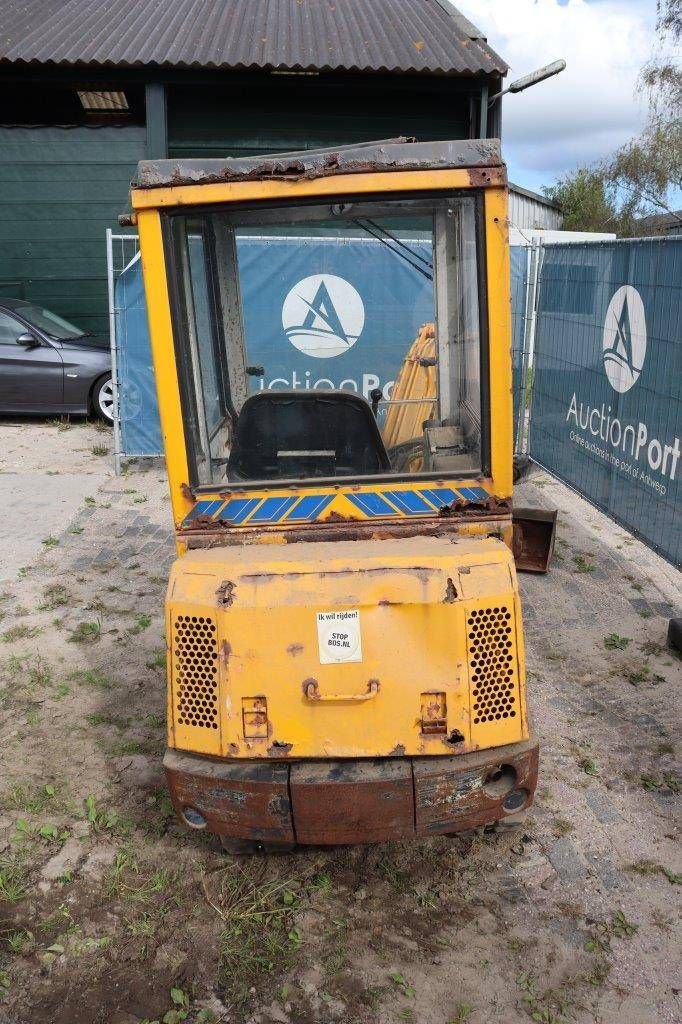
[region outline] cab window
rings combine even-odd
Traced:
[[[483,421],[482,346],[479,263],[481,247],[476,195],[349,201],[281,208],[216,208],[197,215],[169,215],[169,264],[175,301],[175,333],[186,432],[195,486],[418,475],[471,476],[481,472],[486,425]]]

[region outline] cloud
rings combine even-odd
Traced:
[[[560,75],[519,94],[503,97],[503,144],[513,177],[521,183],[535,188],[580,165],[592,162],[608,154],[640,130],[646,115],[646,102],[635,90],[638,73],[650,55],[654,42],[652,30],[655,6],[651,0],[570,0],[561,4],[556,0],[456,0],[456,5],[487,37],[489,42],[511,66],[506,82],[563,56],[568,68]]]

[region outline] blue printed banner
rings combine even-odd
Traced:
[[[682,380],[682,287],[682,237],[597,243],[545,245],[540,280],[530,440],[530,456],[562,479],[676,565],[682,561],[682,517],[680,507]]]

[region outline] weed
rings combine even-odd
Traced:
[[[0,856],[0,902],[14,903],[20,901],[26,893],[26,888],[24,872],[16,856]]]
[[[534,979],[528,974],[524,972],[518,976],[517,982],[522,990],[521,999],[530,1018],[538,1024],[563,1024],[562,1018],[555,1015],[554,1010],[557,1001],[549,991],[543,997],[537,994]]]
[[[612,933],[619,938],[630,938],[637,932],[638,926],[628,920],[622,910],[618,910],[615,914],[612,920],[611,927]]]
[[[69,676],[70,680],[74,681],[86,686],[105,691],[113,688],[113,682],[100,671],[95,669],[87,669],[85,670],[77,670]]]
[[[93,456],[100,457],[106,456],[110,450],[106,446],[102,445],[96,445],[92,447],[91,452]]]
[[[32,790],[25,786],[19,785],[14,785],[7,795],[7,801],[10,806],[29,814],[41,814],[52,804],[56,795],[55,785],[48,784],[43,786],[36,787]]]
[[[106,880],[107,887],[110,894],[138,903],[148,903],[155,902],[159,894],[166,888],[170,881],[170,874],[164,869],[158,869],[146,875],[141,872],[137,859],[127,850],[121,847],[115,857],[113,867]]]
[[[84,527],[76,525],[69,528],[68,532],[73,535],[81,535],[84,531]]]
[[[68,638],[70,642],[86,644],[97,642],[101,639],[102,624],[100,619],[96,621],[83,621],[79,623]]]
[[[130,739],[126,739],[115,742],[111,746],[111,752],[114,756],[142,754],[145,750],[145,746],[142,742]]]
[[[671,884],[675,885],[675,884],[679,885],[682,884],[682,874],[676,873],[671,869],[665,867],[661,867],[661,870]]]
[[[661,644],[654,641],[648,640],[638,646],[645,656],[659,656],[664,653],[664,649]]]
[[[166,719],[163,715],[155,714],[150,714],[145,717],[144,722],[148,727],[156,729],[164,728],[166,724]]]
[[[658,778],[643,773],[640,777],[641,785],[645,790],[676,794],[680,792],[680,777],[671,772],[667,772]]]
[[[631,685],[636,687],[646,682],[649,678],[649,669],[644,665],[641,669],[633,670],[626,673],[625,678]]]
[[[579,767],[587,774],[591,776],[598,776],[599,774],[597,766],[595,761],[588,757],[582,757],[578,763]]]
[[[596,567],[595,565],[587,561],[583,555],[578,554],[574,556],[573,560],[576,573],[591,573],[595,571]]]
[[[152,619],[149,615],[143,613],[136,615],[135,624],[126,631],[128,635],[137,635],[148,628],[151,624]]]
[[[33,936],[31,932],[22,929],[6,934],[5,941],[8,947],[14,954],[19,955],[29,950],[33,944]]]
[[[643,608],[638,610],[638,613],[640,617],[646,620],[652,617],[654,613],[649,609]]]
[[[439,900],[438,893],[426,886],[422,886],[415,889],[415,897],[418,905],[423,908],[428,909],[434,909],[438,906]]]
[[[604,646],[610,650],[625,650],[631,642],[630,638],[623,637],[616,633],[611,633],[604,637]]]
[[[102,725],[116,725],[118,721],[116,717],[105,713],[93,713],[86,716],[86,721],[91,725],[95,727]]]
[[[139,917],[127,923],[127,931],[133,936],[146,938],[151,937],[155,934],[157,925],[155,920],[151,913],[145,912]]]
[[[467,1003],[458,1003],[455,1009],[455,1015],[449,1023],[450,1024],[466,1024],[466,1023],[474,1012],[474,1007]]]
[[[30,639],[39,635],[43,630],[39,627],[29,627],[25,625],[18,625],[11,628],[2,633],[2,640],[6,643],[10,643],[24,639]]]
[[[118,816],[115,811],[99,808],[93,795],[88,795],[84,801],[86,814],[86,817],[92,828],[96,832],[104,831],[113,829],[118,822]]]
[[[133,499],[133,503],[139,504],[148,502],[148,497],[146,496],[138,496]]]
[[[290,968],[300,945],[300,935],[292,919],[299,905],[296,882],[292,879],[262,880],[257,867],[230,864],[229,868],[211,876],[212,885],[217,885],[217,892],[209,892],[206,876],[203,881],[204,894],[210,905],[221,917],[223,924],[220,936],[221,958],[221,978],[228,991],[229,998],[235,1005],[242,1006],[249,1000],[249,988],[266,976],[281,973]]]
[[[659,873],[662,869],[659,864],[646,859],[640,859],[640,860],[628,866],[627,869],[642,875],[651,875]]]
[[[409,983],[407,981],[402,974],[396,972],[389,975],[390,979],[396,987],[398,987],[403,995],[410,998],[414,998],[416,994],[416,989]]]
[[[558,836],[563,836],[573,831],[575,827],[574,823],[566,819],[559,818],[555,818],[552,823],[554,833]]]
[[[59,539],[51,535],[46,538],[42,539],[41,543],[47,548],[55,547],[59,545]]]
[[[46,587],[43,592],[44,601],[38,605],[38,610],[43,611],[51,611],[59,607],[65,606],[70,603],[71,596],[67,588],[63,584],[55,583]]]
[[[153,657],[145,663],[146,667],[150,669],[165,669],[166,665],[166,654],[165,650],[161,650],[154,653]]]

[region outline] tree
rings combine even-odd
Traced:
[[[563,211],[563,229],[573,231],[614,232],[621,228],[621,216],[608,192],[604,176],[597,168],[581,167],[557,180],[554,185],[544,188],[545,195]]]
[[[651,119],[666,121],[673,119],[679,120],[679,112],[682,108],[682,79],[679,62],[676,58],[682,35],[682,0],[657,0],[656,34],[658,45],[656,54],[649,60],[640,73],[640,85],[648,96]]]
[[[682,216],[672,211],[668,202],[669,190],[682,188],[682,71],[677,55],[682,34],[682,0],[657,0],[656,53],[644,67],[639,75],[639,88],[646,92],[649,106],[648,121],[641,135],[632,139],[607,158],[592,166],[579,168],[561,178],[544,193],[564,211],[564,227],[568,230],[609,231],[624,235],[636,233],[638,219],[648,214],[666,212],[679,219],[682,229]]]

